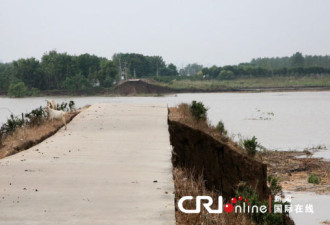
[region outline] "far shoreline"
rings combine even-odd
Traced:
[[[113,91],[109,91],[90,93],[85,92],[81,91],[77,92],[73,92],[61,90],[62,91],[54,90],[41,91],[39,95],[20,97],[22,98],[45,97],[53,96],[60,97],[135,97],[133,96],[140,97],[162,97],[167,95],[184,94],[209,93],[260,93],[283,92],[317,92],[330,91],[330,86],[302,86],[298,87],[264,87],[242,88],[223,88],[211,90],[197,89],[199,88],[180,89],[172,90],[166,93],[134,93],[125,95],[119,94]],[[0,97],[5,98],[15,98],[11,97],[4,93],[0,93]]]

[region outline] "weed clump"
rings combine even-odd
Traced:
[[[75,107],[75,102],[71,100],[71,102],[70,100],[68,104],[67,102],[63,102],[59,104],[58,103],[57,110],[68,111],[66,112],[70,111],[74,111]]]
[[[321,178],[314,174],[312,174],[308,176],[308,182],[311,183],[315,184],[319,184],[321,180]]]
[[[22,127],[25,123],[24,116],[22,113],[22,118],[17,117],[19,116],[13,116],[15,115],[11,114],[9,119],[7,119],[7,122],[2,125],[0,131],[1,129],[1,133],[5,136],[12,134],[17,128]]]
[[[258,143],[256,140],[258,139],[254,136],[250,139],[246,139],[243,141],[243,145],[246,150],[248,154],[248,155],[252,156],[256,156],[255,155],[257,151]]]
[[[190,106],[190,110],[192,115],[196,120],[200,120],[201,119],[206,120],[207,116],[207,111],[208,109],[206,108],[202,102],[200,102],[192,101],[192,104]]]
[[[280,184],[279,183],[277,178],[271,175],[267,177],[267,179],[271,193],[272,195],[276,195],[282,193],[282,188]]]
[[[219,121],[216,127],[216,130],[220,132],[221,134],[226,135],[227,135],[228,132],[227,131],[225,128],[224,123],[221,121]]]
[[[26,123],[28,123],[31,127],[35,126],[39,126],[40,125],[44,122],[46,118],[46,114],[45,110],[41,107],[40,107],[33,110],[29,113],[26,113],[25,116],[27,119]]]
[[[47,114],[43,107],[40,106],[40,107],[32,110],[31,112],[23,114],[23,113],[19,116],[14,116],[12,113],[5,123],[1,125],[0,130],[0,146],[2,146],[2,143],[4,139],[8,136],[12,134],[16,131],[16,129],[26,126],[34,127],[35,126],[39,126],[46,121],[47,117]],[[69,111],[74,111],[75,109],[75,102],[73,101],[69,101],[69,103],[65,102],[61,103],[58,107],[58,110]]]
[[[287,213],[283,211],[282,213],[261,213],[259,210],[257,213],[248,213],[248,217],[249,217],[257,224],[273,225],[294,224],[289,218]],[[268,206],[269,204],[268,200],[260,201],[259,198],[258,194],[248,185],[244,182],[240,182],[238,185],[236,192],[236,197],[242,196],[243,199],[248,199],[248,202],[253,206],[258,206],[259,209],[261,205],[265,206]],[[274,205],[277,204],[281,204],[283,210],[285,207],[285,205],[289,205],[288,201],[284,203],[282,202],[277,202],[275,203],[274,199],[274,195],[272,195],[272,199],[271,204],[272,212],[274,211]],[[243,200],[242,202],[238,202],[239,206],[243,204]]]

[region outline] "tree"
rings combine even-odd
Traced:
[[[58,53],[55,51],[51,51],[47,54],[44,54],[42,58],[41,64],[41,68],[44,75],[46,89],[60,89],[62,85],[62,83],[68,76],[72,76],[78,73],[76,61],[75,62],[74,57],[67,55],[67,53]]]
[[[112,61],[105,59],[100,62],[100,68],[98,72],[97,77],[102,87],[109,87],[113,85],[116,80],[119,79],[117,75],[118,75],[118,70],[114,63]]]
[[[81,74],[77,74],[74,76],[70,77],[66,77],[65,81],[63,83],[63,87],[68,90],[72,91],[85,90],[89,89],[92,86],[88,79]]]
[[[9,64],[2,64],[1,62],[0,67],[0,91],[2,91],[7,92],[10,84],[15,78],[13,74],[13,67],[11,63]]]
[[[177,68],[174,64],[170,63],[167,68],[168,68],[170,76],[171,75],[178,75],[178,73]]]
[[[232,71],[228,70],[223,70],[219,73],[218,78],[218,79],[222,80],[226,80],[233,79],[234,77],[234,73]]]
[[[291,67],[304,67],[304,58],[302,54],[303,53],[297,52],[293,55],[292,54],[290,61],[291,59]]]
[[[180,70],[180,75],[194,75],[199,74],[197,73],[203,69],[203,66],[196,63],[192,63],[194,64],[188,64],[185,68]]]
[[[100,65],[100,61],[103,60],[103,59],[94,55],[92,55],[85,53],[87,54],[78,55],[80,56],[75,57],[76,64],[77,66],[77,70],[85,77],[89,77],[87,78],[93,79],[95,78],[95,74],[99,69]]]
[[[27,86],[40,88],[42,85],[42,78],[38,72],[39,72],[39,61],[34,58],[29,58],[25,59],[20,59],[16,61],[13,62],[13,72],[16,77],[20,80],[24,82]]]
[[[16,83],[11,83],[8,90],[8,94],[10,97],[14,97],[17,98],[26,96],[28,93],[28,88],[26,86],[23,82],[20,82]]]
[[[128,71],[128,75],[131,76],[135,73],[137,77],[145,77],[159,75],[170,75],[172,71],[166,67],[166,65],[164,61],[161,56],[145,56],[141,54],[129,53],[118,53],[113,56],[112,59],[116,66],[119,68],[121,67],[123,71],[125,66],[126,67]]]

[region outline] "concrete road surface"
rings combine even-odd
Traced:
[[[0,224],[11,225],[38,224],[42,225],[73,224],[89,224],[93,225],[102,224],[175,224],[175,219],[171,156],[171,150],[167,122],[167,106],[151,104],[144,105],[124,104],[95,104],[78,115],[68,126],[68,131],[62,129],[53,136],[38,145],[14,155],[0,160]]]

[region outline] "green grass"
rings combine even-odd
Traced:
[[[239,89],[250,88],[281,88],[304,87],[330,87],[330,76],[320,76],[316,77],[280,77],[258,78],[240,78],[232,80],[208,80],[202,81],[180,80],[173,80],[168,86],[171,88],[179,90],[190,89],[196,89],[208,91],[235,88]]]

